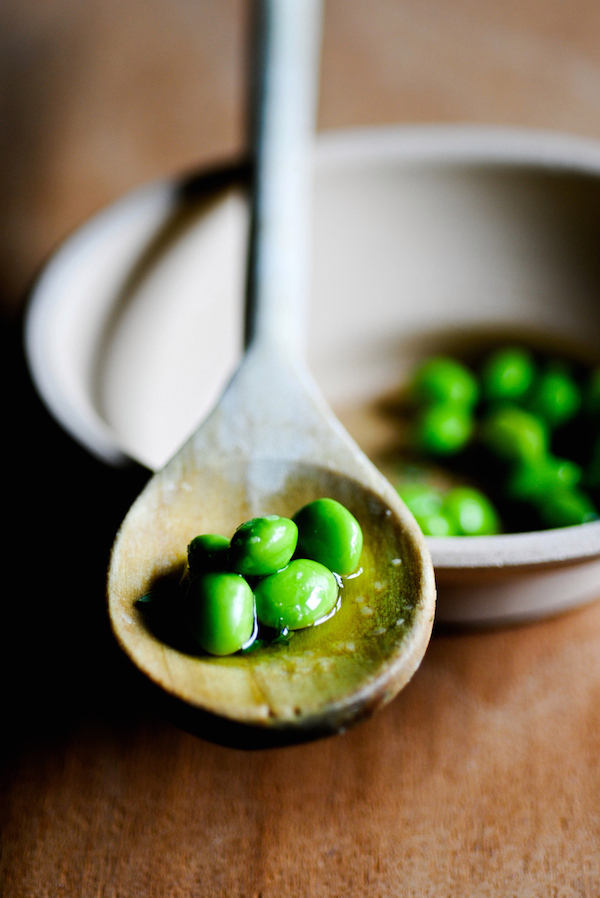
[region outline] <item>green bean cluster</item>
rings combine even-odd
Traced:
[[[258,648],[274,641],[287,641],[295,630],[324,623],[339,607],[339,588],[343,577],[355,571],[359,563],[363,542],[362,531],[354,516],[336,500],[322,497],[301,508],[292,519],[275,515],[254,518],[241,524],[230,540],[219,534],[203,534],[193,538],[188,547],[187,587],[183,608],[186,630],[197,646],[209,654],[222,656]]]
[[[412,482],[401,482],[398,489],[427,535],[486,535],[503,531],[519,532],[580,524],[597,519],[600,496],[600,368],[592,369],[517,345],[503,345],[487,353],[475,367],[445,355],[428,358],[416,369],[408,387],[412,450],[424,459],[441,463],[464,483],[449,489],[435,488],[426,478]]]

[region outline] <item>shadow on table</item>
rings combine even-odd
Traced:
[[[94,459],[62,431],[46,411],[30,381],[22,351],[21,322],[0,323],[0,338],[5,426],[3,444],[5,531],[4,541],[5,589],[3,600],[2,697],[4,729],[3,752],[9,752],[27,740],[48,738],[85,716],[101,714],[118,715],[132,707],[129,680],[122,680],[122,661],[112,639],[105,609],[105,575],[112,541],[122,517],[150,474],[143,467],[113,469]]]

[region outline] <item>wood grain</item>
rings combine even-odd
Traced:
[[[12,437],[5,441],[5,459],[21,489],[17,500],[7,497],[7,574],[17,571],[19,587],[7,596],[4,610],[2,783],[0,893],[7,898],[181,896],[457,896],[596,897],[600,892],[600,727],[600,604],[539,624],[487,632],[436,633],[418,673],[399,697],[375,718],[340,737],[298,747],[254,753],[228,749],[194,737],[170,722],[114,648],[105,623],[103,580],[111,538],[145,473],[107,471],[70,443],[41,410],[23,371],[15,319],[23,305],[24,289],[48,251],[71,228],[122,191],[158,175],[239,153],[244,147],[245,41],[249,12],[242,0],[148,1],[5,0],[1,5],[3,117],[0,243],[2,370]],[[320,120],[321,128],[410,121],[475,121],[555,128],[600,137],[600,9],[594,0],[509,0],[501,5],[487,0],[327,0]],[[35,446],[36,465],[26,462]]]
[[[396,701],[371,721],[343,736],[305,746],[249,753],[214,746],[155,719],[126,681],[119,705],[121,720],[98,716],[21,749],[14,765],[9,814],[4,833],[7,895],[373,895],[596,895],[599,881],[598,753],[600,740],[595,720],[600,683],[597,655],[600,612],[596,606],[556,621],[504,632],[436,637],[418,674]]]

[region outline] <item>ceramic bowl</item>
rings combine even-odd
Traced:
[[[590,361],[600,358],[599,302],[600,144],[561,135],[507,129],[433,126],[387,128],[320,135],[315,154],[313,288],[308,317],[308,362],[328,401],[369,456],[381,459],[394,442],[394,423],[381,414],[382,400],[397,392],[420,356],[470,340],[526,335],[550,345],[557,344]],[[133,459],[156,471],[179,447],[214,403],[241,355],[248,212],[243,171],[230,169],[147,185],[125,197],[78,229],[52,257],[33,289],[26,322],[26,350],[33,378],[46,405],[73,437],[110,465]],[[429,538],[439,591],[438,620],[460,624],[502,623],[545,616],[600,597],[600,521],[556,530],[473,538]]]

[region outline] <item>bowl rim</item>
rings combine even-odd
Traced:
[[[380,125],[379,126],[319,132],[316,139],[315,166],[318,171],[332,167],[378,165],[391,161],[408,164],[441,165],[449,164],[530,167],[553,172],[562,171],[600,175],[600,142],[590,138],[541,129],[468,124]],[[25,357],[34,386],[49,411],[66,431],[89,452],[104,463],[119,467],[137,461],[121,449],[115,434],[91,404],[72,394],[56,375],[52,362],[52,348],[47,337],[48,324],[61,302],[60,285],[65,269],[74,264],[83,248],[113,226],[117,219],[167,210],[176,199],[177,185],[189,179],[188,175],[162,178],[135,188],[91,217],[62,241],[34,281],[25,306],[23,337]],[[427,538],[436,569],[498,569],[570,564],[600,555],[600,521],[550,530],[492,536]]]

